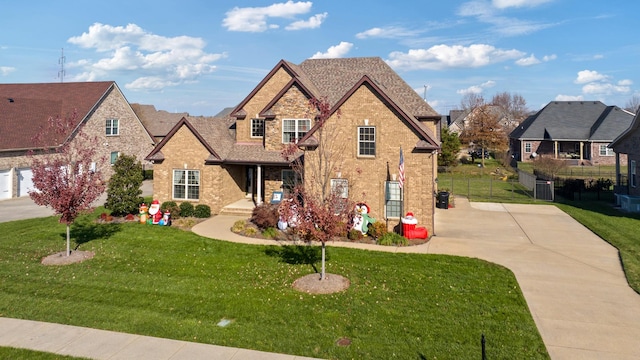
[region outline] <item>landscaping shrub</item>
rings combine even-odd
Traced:
[[[109,181],[107,191],[107,199],[104,205],[115,216],[122,216],[138,212],[138,206],[143,202],[141,186],[143,181],[142,166],[140,162],[133,156],[122,154],[116,161],[113,166],[114,172]]]
[[[390,246],[394,245],[399,246],[404,246],[408,245],[408,241],[405,237],[393,232],[388,232],[378,239],[377,242],[380,245]]]
[[[211,210],[209,206],[203,204],[199,204],[195,206],[194,212],[194,216],[197,218],[209,218],[211,215]]]
[[[258,228],[262,230],[266,229],[270,227],[274,228],[278,226],[277,225],[279,217],[277,205],[262,203],[254,208],[252,213],[251,222],[255,224]]]
[[[192,203],[188,202],[182,202],[179,207],[180,209],[180,213],[182,217],[190,217],[194,215],[194,207]]]
[[[348,239],[354,241],[363,239],[364,236],[361,231],[354,229],[352,229],[348,231],[347,236]]]
[[[377,221],[369,226],[368,229],[368,234],[376,239],[380,238],[381,237],[388,232],[387,227],[385,223],[380,221]]]
[[[274,239],[277,235],[277,231],[276,229],[272,227],[268,227],[262,231],[262,236],[268,239]]]
[[[257,230],[255,228],[251,227],[247,227],[244,231],[244,234],[247,236],[251,237],[256,235],[257,234]]]
[[[246,223],[245,220],[237,220],[233,225],[231,229],[233,233],[240,233],[244,231],[246,227]]]
[[[179,218],[181,214],[180,208],[175,201],[166,201],[161,204],[161,205],[160,209],[164,212],[169,211],[171,215],[172,218]]]

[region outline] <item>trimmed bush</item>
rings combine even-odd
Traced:
[[[277,235],[277,231],[275,228],[271,227],[269,227],[262,231],[262,236],[268,239],[274,239]]]
[[[245,220],[237,220],[233,225],[231,229],[233,233],[240,233],[244,231],[246,227],[246,223]]]
[[[255,224],[259,229],[263,230],[271,227],[276,229],[279,217],[277,205],[262,203],[254,208],[252,213],[251,222]]]
[[[194,215],[194,207],[192,203],[188,202],[182,202],[179,207],[180,209],[180,213],[182,217],[190,217]]]
[[[380,238],[381,237],[387,233],[387,227],[385,223],[380,221],[378,221],[368,226],[368,234],[376,239]]]
[[[143,202],[141,186],[143,181],[142,166],[140,162],[133,156],[122,154],[116,161],[113,166],[114,173],[111,177],[108,183],[107,194],[107,199],[104,205],[115,216],[123,216],[129,214],[133,214],[138,212],[139,205]]]
[[[363,239],[364,236],[361,231],[354,229],[352,229],[348,231],[347,236],[348,239],[354,241]]]
[[[378,239],[377,243],[380,245],[390,246],[394,245],[399,246],[404,246],[408,245],[408,241],[405,237],[393,232],[388,232]]]
[[[164,212],[169,211],[171,215],[172,218],[179,218],[181,214],[180,209],[176,202],[172,201],[166,201],[161,204],[161,205],[160,209]]]
[[[209,206],[203,204],[199,204],[195,206],[194,212],[194,216],[197,218],[209,218],[211,215],[211,210]]]

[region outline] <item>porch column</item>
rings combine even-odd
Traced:
[[[615,152],[615,164],[616,182],[616,186],[620,186],[621,184],[620,164],[620,156],[618,152]]]
[[[580,144],[580,162],[584,161],[583,160],[584,143],[584,142],[581,141]]]
[[[558,159],[558,141],[554,141],[554,158],[557,159]]]
[[[262,182],[261,165],[258,164],[256,167],[256,194],[257,198],[256,200],[256,204],[259,205],[262,203]]]

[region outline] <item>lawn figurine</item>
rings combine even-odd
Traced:
[[[369,216],[370,210],[369,206],[365,203],[357,203],[355,206],[355,215],[353,221],[353,228],[363,233],[363,234],[367,234],[368,228],[369,225],[374,223],[377,220]]]
[[[422,227],[416,227],[418,220],[414,216],[413,212],[407,212],[406,216],[401,219],[402,223],[402,228],[404,237],[408,239],[426,239],[428,236],[428,232],[426,228]]]

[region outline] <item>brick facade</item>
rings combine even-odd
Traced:
[[[113,172],[110,162],[111,152],[118,152],[122,154],[133,155],[145,166],[151,165],[144,158],[153,148],[154,144],[152,139],[143,126],[118,88],[114,85],[100,103],[96,104],[95,110],[85,120],[82,131],[92,137],[96,137],[97,141],[94,145],[98,148],[97,157],[104,159],[102,163],[97,161],[98,171],[103,171],[105,179],[109,179]],[[31,160],[25,151],[15,151],[0,153],[0,170],[11,169],[12,177],[12,197],[16,197],[18,192],[18,169],[31,167]],[[106,136],[106,119],[118,119],[119,136]]]

